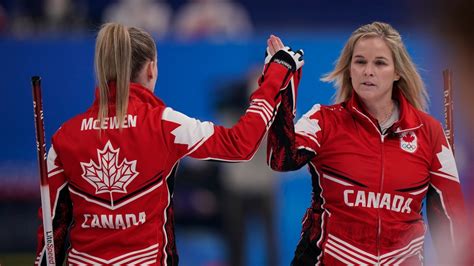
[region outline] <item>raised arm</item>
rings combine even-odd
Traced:
[[[302,70],[298,70],[281,95],[281,103],[274,122],[269,131],[267,150],[268,163],[271,168],[278,171],[289,171],[299,169],[315,156],[317,150],[319,150],[320,144],[317,139],[321,137],[319,132],[321,129],[318,123],[321,119],[319,111],[320,106],[316,105],[298,121],[295,129],[294,121],[296,110],[297,89],[302,75]],[[283,46],[280,39],[272,35],[268,42],[270,53],[275,52]]]
[[[250,104],[245,113],[232,128],[227,128],[208,122],[203,122],[189,117],[170,108],[165,109],[162,116],[164,131],[170,132],[167,142],[178,152],[178,157],[189,155],[195,158],[228,161],[246,161],[252,158],[265,134],[273,122],[278,107],[281,101],[281,92],[286,89],[297,71],[303,66],[302,53],[296,53],[288,49],[281,49],[271,57],[267,57],[266,63],[258,89],[250,96]]]

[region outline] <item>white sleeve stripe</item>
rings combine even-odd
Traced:
[[[131,263],[135,264],[135,265],[139,263],[139,260],[146,259],[156,258],[158,251],[156,247],[155,249],[148,252],[129,257],[119,261],[115,261],[118,263],[119,262],[120,264]],[[117,257],[116,259],[118,259]]]
[[[426,186],[426,187],[422,189],[417,191],[411,192],[408,194],[414,195],[418,195],[424,192],[428,189],[429,186]]]
[[[384,263],[386,261],[384,260],[389,260],[395,257],[395,258],[399,258],[402,255],[407,253],[407,250],[410,250],[412,247],[422,245],[424,244],[424,236],[421,236],[409,242],[408,245],[407,245],[402,248],[386,253],[379,257],[383,260],[380,262]]]
[[[320,145],[317,139],[311,135],[305,132],[299,131],[297,132],[295,132],[295,133],[303,136],[308,138],[314,142],[318,145],[319,148],[320,146]]]
[[[423,248],[423,242],[412,245],[408,250],[407,250],[400,254],[399,254],[390,260],[386,259],[386,261],[382,262],[381,261],[381,265],[398,265],[417,252],[422,250]]]
[[[84,257],[79,257],[81,256],[76,255],[71,252],[70,254],[69,252],[68,260],[74,259],[74,262],[79,263],[79,262],[84,263],[88,263],[92,265],[98,264],[97,263],[97,262],[90,260]]]
[[[267,117],[272,117],[273,115],[272,111],[274,110],[269,110],[266,106],[260,103],[253,103],[249,106],[251,107],[253,106],[257,107],[258,106],[260,108],[265,111],[265,113],[269,116]]]
[[[260,102],[264,104],[264,106],[265,104],[267,108],[272,111],[274,109],[266,100],[262,99],[253,99],[252,102]]]
[[[345,260],[329,250],[330,249],[326,249],[325,252],[330,255],[333,256],[333,257],[347,265],[353,265],[355,264]]]
[[[366,256],[367,257],[378,260],[380,258],[363,250],[335,236],[331,234],[328,234],[329,238],[347,247],[356,252]]]
[[[338,179],[334,177],[330,176],[326,174],[323,174],[323,178],[325,178],[334,182],[341,184],[345,186],[353,186],[353,185],[344,181]]]
[[[144,249],[138,250],[121,255],[117,257],[112,258],[108,260],[75,250],[74,248],[68,253],[68,258],[72,258],[89,263],[96,265],[97,263],[104,264],[114,264],[114,265],[118,264],[122,265],[123,264],[136,264],[140,260],[144,259],[146,260],[150,259],[155,258],[158,253],[158,244],[155,244]]]
[[[58,166],[53,166],[55,167],[50,169],[48,166],[48,173],[55,171],[61,168]]]
[[[82,265],[80,266],[85,265],[87,264],[74,260],[73,258],[68,257],[67,260],[68,264],[72,266],[77,265]]]
[[[268,122],[266,118],[261,111],[256,111],[251,109],[247,109],[248,110],[245,112],[250,112],[259,114],[261,117],[263,121],[266,126],[268,125]]]
[[[248,109],[260,111],[262,111],[262,112],[265,116],[267,121],[271,120],[272,116],[273,115],[269,114],[267,110],[262,106],[253,105],[248,108]]]
[[[152,259],[154,260],[145,261],[142,263],[139,264],[143,265],[151,265],[156,263],[156,259]]]
[[[378,263],[374,260],[364,257],[363,256],[352,251],[337,243],[331,239],[329,239],[326,245],[326,249],[329,249],[350,260],[352,260],[360,265],[366,264],[367,262],[373,265],[377,264]],[[364,261],[366,262],[361,262]]]
[[[456,182],[459,183],[459,180],[455,177],[441,173],[432,171],[429,172],[429,173],[434,175],[438,175],[437,176],[445,178]]]
[[[434,188],[440,197],[443,210],[445,214],[449,221],[450,225],[451,240],[452,242],[453,247],[457,246],[455,245],[456,241],[454,239],[454,232],[452,220],[447,211],[444,200],[442,191],[435,186],[431,183],[430,185]]]
[[[152,261],[156,263],[156,258],[157,254],[156,254],[146,257],[140,259],[133,262],[133,264],[131,262],[131,265],[139,265],[143,265],[143,262],[148,262]]]
[[[59,170],[51,171],[48,173],[48,178],[49,178],[58,174],[62,172],[64,172],[64,170],[62,169],[57,169]]]
[[[269,121],[273,118],[272,117],[268,115],[265,111],[264,109],[263,111],[261,106],[260,108],[257,106],[252,106],[247,109],[248,110],[253,110],[259,112],[260,112],[265,116],[265,120],[268,121]]]
[[[370,264],[376,264],[375,262],[377,261],[381,264],[393,265],[396,261],[397,264],[402,262],[414,254],[421,251],[423,247],[424,241],[424,236],[414,239],[407,245],[402,248],[386,253],[380,256],[376,256],[358,248],[330,234],[329,235],[329,239],[325,247],[325,251],[331,251],[350,261],[356,262],[357,264],[362,265],[360,264],[366,265],[366,262],[370,262]]]
[[[258,99],[254,99],[256,100],[252,100],[250,104],[252,105],[253,104],[257,104],[263,106],[268,110],[271,112],[274,110],[274,106],[273,108],[270,104],[269,105],[267,101]]]

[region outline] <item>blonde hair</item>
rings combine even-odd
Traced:
[[[373,22],[373,23],[362,26],[353,32],[349,39],[346,43],[337,61],[333,71],[323,76],[322,81],[335,83],[336,87],[336,92],[334,97],[335,103],[345,102],[351,97],[353,89],[350,76],[350,66],[355,45],[359,39],[366,38],[377,37],[383,39],[390,49],[394,60],[395,71],[401,78],[395,82],[394,86],[399,88],[410,104],[419,110],[426,111],[428,102],[428,95],[424,83],[406,49],[399,33],[390,24],[379,22]]]
[[[156,46],[152,37],[144,31],[138,28],[130,27],[115,23],[107,23],[102,26],[97,37],[95,51],[95,69],[98,87],[99,87],[99,103],[98,120],[101,121],[108,116],[109,106],[108,100],[109,88],[108,86],[110,82],[116,82],[116,96],[115,109],[120,129],[125,118],[128,106],[129,90],[129,83],[136,80],[140,71],[143,67],[147,60],[155,60],[156,56]]]

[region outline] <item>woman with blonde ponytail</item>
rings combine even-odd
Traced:
[[[294,84],[298,83],[303,63],[302,52],[294,52],[288,49],[281,49],[265,60],[266,64],[257,88],[253,94],[247,111],[232,128],[226,128],[191,118],[166,106],[160,99],[153,94],[158,75],[156,45],[151,36],[143,30],[118,24],[110,23],[104,25],[98,33],[95,52],[95,67],[97,79],[96,99],[89,109],[68,121],[54,134],[48,156],[48,167],[54,235],[50,236],[55,242],[56,261],[61,265],[67,255],[67,265],[122,265],[126,264],[155,265],[178,265],[178,257],[174,238],[173,197],[174,175],[180,159],[187,155],[198,159],[237,162],[250,160],[273,121],[281,100],[281,91],[294,90]],[[45,264],[45,248],[41,227],[38,231],[38,244],[36,264]]]
[[[354,31],[345,45],[333,71],[323,77],[323,81],[334,82],[336,86],[335,104],[330,106],[315,105],[293,125],[293,106],[294,96],[290,90],[283,92],[282,107],[269,131],[268,142],[269,166],[278,171],[292,171],[307,165],[311,173],[313,189],[311,205],[304,217],[301,238],[291,265],[423,265],[423,246],[426,225],[422,213],[422,203],[426,200],[431,235],[438,250],[440,265],[464,265],[459,253],[469,234],[463,198],[453,154],[444,134],[441,124],[425,112],[427,108],[427,93],[422,80],[404,45],[400,35],[390,24],[375,22],[362,26]]]

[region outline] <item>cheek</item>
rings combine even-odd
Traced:
[[[391,71],[385,71],[381,77],[383,78],[383,82],[386,84],[393,84],[393,83],[395,80],[397,76],[396,75],[394,72],[394,71],[389,70]]]
[[[361,67],[357,67],[353,65],[350,68],[350,72],[352,80],[353,79],[359,79],[362,74],[363,69]]]
[[[351,82],[350,80],[352,87],[352,89],[357,92],[359,92],[359,88],[360,82],[356,81],[358,80],[352,79],[351,78]]]
[[[354,85],[359,83],[360,78],[361,76],[360,72],[357,68],[351,67],[350,70],[350,74],[351,82],[353,86],[354,87],[355,87]]]

